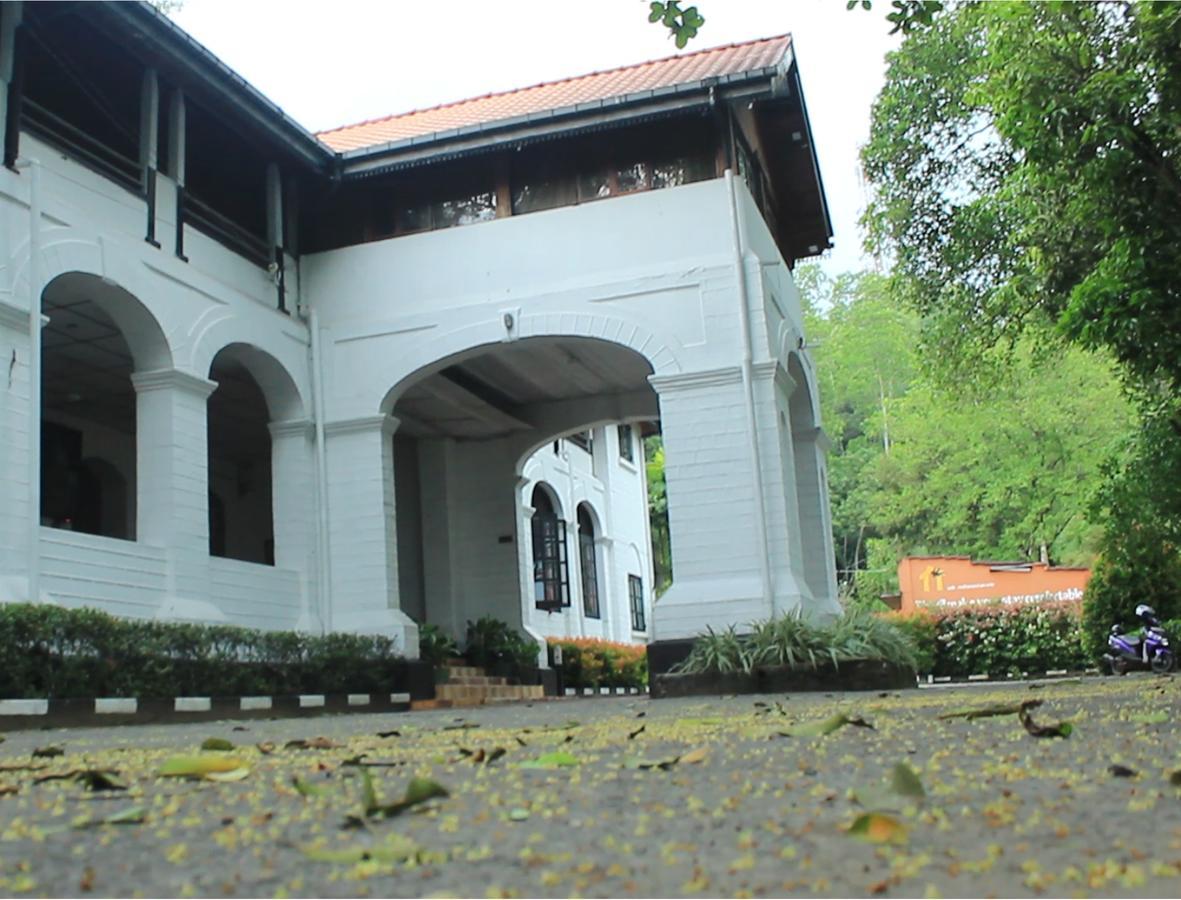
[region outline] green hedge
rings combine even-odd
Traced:
[[[1037,673],[1055,669],[1080,670],[1092,663],[1083,646],[1080,604],[1072,602],[1048,602],[1015,606],[991,606],[973,607],[935,614],[923,614],[893,619],[927,642],[929,668],[919,667],[920,673],[957,677],[986,673],[995,677],[1024,672]]]
[[[190,695],[224,696],[397,690],[404,681],[406,664],[396,652],[394,640],[382,636],[343,634],[316,636],[292,632],[268,632],[245,628],[123,619],[92,609],[66,609],[48,605],[0,604],[0,698],[168,697]]]

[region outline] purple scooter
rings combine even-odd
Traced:
[[[1135,615],[1143,623],[1139,633],[1125,634],[1123,626],[1118,623],[1112,626],[1108,640],[1109,652],[1103,656],[1113,674],[1123,675],[1132,669],[1149,669],[1157,673],[1168,673],[1174,668],[1175,660],[1169,639],[1152,607],[1142,604],[1136,606]]]

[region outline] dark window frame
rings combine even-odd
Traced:
[[[570,606],[569,577],[566,524],[556,513],[539,513],[533,515],[531,525],[532,534],[535,606],[539,609],[555,612]]]
[[[583,609],[584,614],[587,618],[602,619],[597,566],[597,547],[593,521],[585,508],[580,508],[578,515],[578,533]]]
[[[635,463],[635,451],[634,428],[629,424],[621,424],[617,426],[617,433],[620,459],[634,465]]]
[[[646,619],[643,598],[643,580],[639,575],[628,574],[628,587],[631,616],[631,623],[633,632],[646,632]]]

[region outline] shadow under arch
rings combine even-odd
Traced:
[[[207,401],[210,494],[219,500],[210,504],[210,555],[265,565],[275,565],[275,501],[280,491],[300,490],[299,485],[276,485],[270,424],[304,421],[306,410],[293,377],[275,357],[248,343],[230,343],[220,349],[211,360],[208,375],[218,385]]]
[[[53,276],[42,290],[41,307],[47,319],[40,332],[42,354],[39,386],[41,455],[40,523],[50,527],[87,532],[101,537],[134,540],[138,533],[136,493],[138,481],[140,411],[132,375],[172,368],[172,355],[166,336],[154,314],[135,296],[112,281],[86,271],[66,271]]]

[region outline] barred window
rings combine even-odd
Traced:
[[[643,586],[642,579],[638,576],[628,575],[631,614],[633,631],[646,631],[646,623],[644,607]]]

